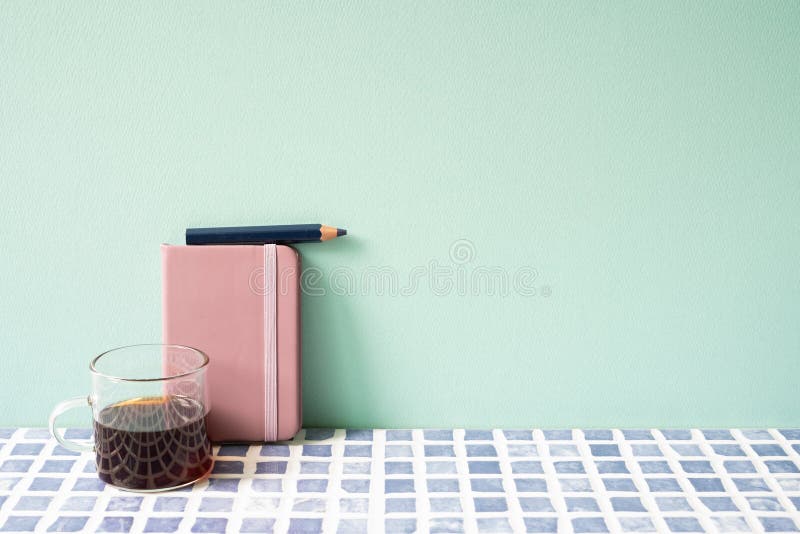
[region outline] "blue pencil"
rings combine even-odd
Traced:
[[[344,229],[318,224],[296,224],[290,225],[256,226],[204,228],[187,228],[186,235],[186,245],[246,244],[265,244],[269,243],[284,244],[325,241],[346,235],[348,231]]]

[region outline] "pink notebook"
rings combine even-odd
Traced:
[[[208,432],[213,441],[267,442],[291,438],[301,428],[300,296],[299,291],[300,263],[298,253],[290,247],[279,245],[162,246],[163,320],[163,342],[194,347],[206,353],[210,361],[207,376],[207,388],[210,401]]]

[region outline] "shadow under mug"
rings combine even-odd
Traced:
[[[123,490],[152,492],[178,488],[196,482],[209,474],[213,466],[212,447],[206,431],[206,419],[210,409],[205,382],[208,357],[198,349],[177,345],[145,344],[117,348],[101,354],[91,361],[92,391],[88,397],[76,397],[57,404],[49,418],[49,431],[60,444],[73,452],[95,452],[99,479]],[[55,427],[56,419],[67,410],[87,406],[93,410],[94,445],[78,443],[65,439]]]

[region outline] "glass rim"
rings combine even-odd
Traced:
[[[104,351],[92,359],[89,366],[90,372],[97,376],[107,379],[120,382],[155,382],[162,381],[189,376],[207,367],[209,363],[209,358],[204,352],[196,348],[184,345],[176,344],[146,343],[141,344],[135,344],[117,347]],[[185,349],[196,353],[200,355],[202,359],[202,363],[189,371],[173,375],[153,378],[130,378],[115,376],[101,372],[95,367],[98,361],[105,356],[111,353],[127,349],[137,348],[138,347],[167,347]]]

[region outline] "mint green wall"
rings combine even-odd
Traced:
[[[800,6],[795,2],[420,2],[262,3],[0,2],[0,352],[0,425],[42,425],[56,400],[87,391],[87,360],[101,349],[160,338],[160,242],[181,243],[185,226],[320,222],[349,227],[352,235],[335,243],[301,247],[307,267],[321,269],[326,296],[304,299],[306,425],[384,426],[662,426],[799,425],[798,386],[800,367]],[[366,294],[332,294],[330,274],[388,266],[404,281],[415,266],[452,265],[451,244],[468,239],[463,273],[485,264],[513,273],[525,266],[536,268],[535,295],[438,295],[425,283],[410,296]]]

